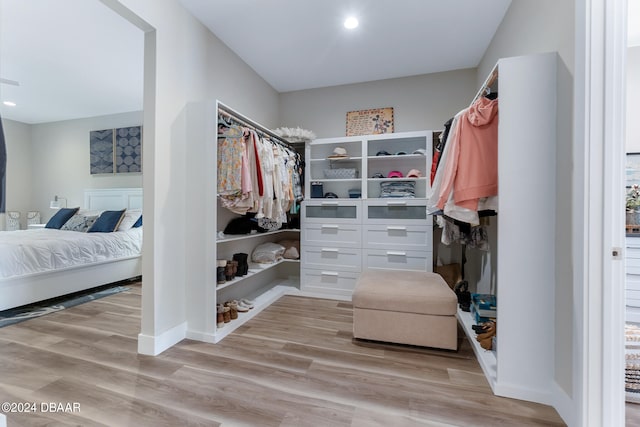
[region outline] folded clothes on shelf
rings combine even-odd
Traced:
[[[380,183],[380,198],[415,198],[415,182],[411,181],[386,181]]]

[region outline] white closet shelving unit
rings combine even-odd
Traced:
[[[188,261],[187,284],[187,338],[208,342],[218,342],[249,320],[283,295],[299,293],[300,273],[300,260],[285,260],[272,264],[249,264],[249,274],[218,285],[216,275],[216,259],[232,259],[233,253],[247,253],[250,259],[253,250],[258,244],[283,240],[300,240],[300,230],[284,229],[270,232],[245,235],[220,235],[230,220],[239,216],[222,207],[216,198],[217,184],[217,118],[219,105],[259,129],[268,132],[267,128],[258,124],[216,101],[212,102],[189,104],[186,109],[186,129],[185,138],[193,142],[194,149],[188,155],[187,161],[190,166],[187,173],[187,182],[201,182],[201,186],[192,186],[185,195],[185,201],[197,217],[190,218],[186,226],[189,245],[185,249],[185,255]],[[255,308],[245,313],[238,313],[238,317],[218,329],[216,305],[229,300],[247,298],[255,301]]]
[[[432,131],[411,132],[317,139],[306,145],[307,175],[305,181],[307,197],[312,195],[312,183],[322,183],[324,193],[333,191],[339,198],[306,198],[302,205],[301,256],[301,290],[304,295],[350,300],[358,277],[363,269],[387,269],[432,271],[432,230],[426,212],[426,200],[432,149]],[[380,198],[380,183],[406,180],[415,184],[415,198]],[[331,178],[325,171],[330,169],[349,169],[357,171],[355,178]],[[346,150],[349,157],[336,159],[330,157],[338,147]],[[421,172],[421,177],[405,177],[413,168]],[[403,178],[387,178],[391,171],[401,171]],[[349,197],[349,190],[360,190],[361,197],[355,198]],[[386,178],[372,178],[378,172]],[[389,155],[377,155],[382,152]]]
[[[497,258],[497,352],[486,351],[480,347],[471,328],[473,322],[469,313],[458,311],[459,319],[474,348],[480,364],[495,394],[551,405],[554,386],[555,272],[556,156],[556,53],[500,59],[494,70],[499,76],[499,125],[498,138],[499,212],[496,218],[498,238],[491,251]]]

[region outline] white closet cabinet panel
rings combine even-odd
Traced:
[[[402,270],[431,271],[432,261],[432,252],[409,250],[395,250],[373,249],[364,249],[363,260],[363,265],[364,269],[393,269]]]
[[[366,225],[363,234],[363,243],[364,247],[374,249],[391,249],[430,250],[432,241],[431,232],[431,227],[415,225],[397,224],[391,225]]]
[[[301,261],[306,268],[327,269],[335,269],[345,271],[350,271],[359,272],[361,268],[362,249],[324,246],[303,246],[301,249]]]
[[[556,325],[554,316],[556,287],[556,142],[557,136],[556,113],[556,93],[557,53],[548,53],[502,59],[498,62],[499,86],[498,168],[499,188],[499,201],[497,245],[497,317],[498,325],[497,372],[488,378],[497,395],[549,404],[552,400],[552,391],[554,386],[555,338],[569,325]],[[527,232],[527,226],[535,224],[534,232]]]
[[[327,245],[339,247],[346,247],[361,248],[361,243],[362,229],[360,225],[339,223],[328,223],[324,224],[311,222],[305,225],[301,231],[301,243],[303,247],[309,245]]]
[[[497,225],[497,244],[492,247],[491,256],[496,258],[497,330],[497,348],[495,354],[482,349],[475,339],[470,314],[459,311],[458,315],[490,385],[496,395],[547,404],[554,402],[555,370],[561,361],[556,360],[557,340],[570,330],[570,325],[556,324],[556,209],[556,148],[557,134],[556,95],[557,53],[548,53],[500,59],[497,66],[499,98],[498,153],[499,208],[495,221]],[[527,231],[530,224],[536,224],[532,233]]]

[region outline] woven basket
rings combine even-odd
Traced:
[[[336,169],[324,169],[325,178],[330,179],[353,179],[357,178],[357,170],[353,168],[340,168]]]

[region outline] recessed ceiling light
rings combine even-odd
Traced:
[[[348,17],[344,22],[344,27],[347,29],[353,29],[357,27],[358,27],[359,23],[357,19],[354,17]]]
[[[13,107],[16,106],[16,103],[11,101],[4,101],[3,104],[7,106]]]

